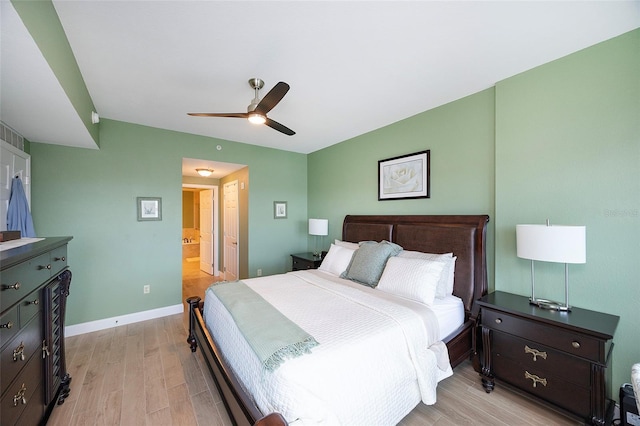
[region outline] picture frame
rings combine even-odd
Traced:
[[[430,149],[413,153],[378,161],[378,201],[388,200],[409,199],[430,198]]]
[[[274,219],[286,219],[287,217],[287,202],[285,201],[274,201],[273,206],[274,204]]]
[[[162,221],[162,197],[136,197],[137,211],[137,221]]]

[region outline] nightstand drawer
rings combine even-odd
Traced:
[[[482,309],[482,324],[484,327],[518,336],[526,340],[537,342],[543,345],[587,359],[604,364],[606,354],[604,354],[599,341],[583,335],[560,329],[561,328],[530,321],[502,312],[486,309]]]
[[[293,270],[297,270],[314,269],[314,263],[309,261],[297,258],[293,258],[292,263],[292,268]]]
[[[497,377],[525,391],[564,408],[585,419],[590,417],[591,403],[591,395],[590,390],[577,386],[562,379],[537,369],[528,369],[514,362],[507,358],[503,358],[493,366],[493,371]]]
[[[501,332],[494,332],[492,339],[492,357],[505,357],[520,365],[528,371],[538,371],[542,374],[554,376],[573,383],[584,388],[590,388],[590,380],[591,368],[589,362],[536,343],[518,338]],[[495,359],[492,365],[499,365],[503,360]]]

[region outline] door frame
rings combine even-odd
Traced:
[[[220,276],[219,259],[219,224],[220,220],[219,215],[219,185],[187,184],[183,183],[181,188],[188,188],[211,189],[213,190],[214,197],[213,206],[213,232],[215,237],[213,240],[213,260],[214,276]]]

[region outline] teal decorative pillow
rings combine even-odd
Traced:
[[[379,243],[368,241],[361,243],[358,250],[356,250],[347,269],[343,275],[344,278],[375,288],[381,276],[389,257],[397,255],[403,249],[398,245],[387,241],[383,241]]]

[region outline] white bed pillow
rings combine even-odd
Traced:
[[[333,275],[338,276],[345,272],[350,263],[355,250],[339,245],[331,244],[329,251],[325,256],[319,268],[318,269],[322,271],[327,272]]]
[[[441,261],[446,263],[438,284],[436,291],[436,297],[441,299],[449,295],[453,294],[455,263],[457,257],[453,256],[453,253],[437,254],[403,250],[397,257]]]
[[[349,242],[336,239],[334,243],[335,245],[347,248],[354,250],[356,250],[359,248],[359,244],[357,243]]]
[[[429,305],[433,304],[435,298],[437,285],[440,278],[446,265],[445,261],[403,257],[390,257],[388,260],[382,275],[376,288],[382,291],[417,301],[424,304]]]

